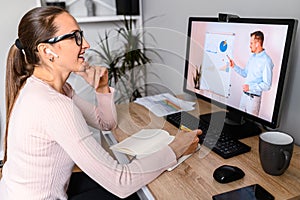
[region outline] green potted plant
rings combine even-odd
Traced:
[[[93,56],[97,56],[101,59],[101,64],[105,64],[108,68],[110,84],[117,89],[117,94],[116,103],[120,103],[133,101],[137,98],[142,96],[146,93],[145,89],[146,69],[147,64],[151,63],[152,61],[145,53],[152,53],[161,58],[157,52],[152,49],[146,48],[143,38],[146,33],[145,30],[133,29],[133,21],[131,17],[125,16],[122,25],[110,31],[106,31],[104,37],[100,35],[99,36],[98,48],[93,48],[88,51],[92,52],[88,58],[88,62],[96,58]],[[114,44],[117,48],[112,48],[112,44],[109,40],[111,35],[116,36],[119,45]],[[156,40],[152,37],[154,41]]]
[[[200,89],[201,71],[202,73],[202,65],[199,66],[201,67],[196,66],[195,74],[194,74],[193,78],[194,84],[194,88],[199,89]]]

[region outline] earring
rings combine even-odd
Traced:
[[[52,56],[49,60],[52,62],[53,62],[54,58]]]

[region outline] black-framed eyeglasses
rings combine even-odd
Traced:
[[[59,36],[51,38],[43,42],[47,43],[51,43],[50,44],[56,43],[65,39],[72,38],[74,37],[77,45],[80,46],[82,45],[83,35],[83,31],[81,30],[77,30],[73,32],[72,33],[66,34]]]

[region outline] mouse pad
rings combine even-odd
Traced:
[[[212,196],[213,200],[242,200],[240,199],[247,200],[274,200],[274,196],[271,194],[261,186],[259,184],[256,184],[252,185],[241,188],[227,192]]]

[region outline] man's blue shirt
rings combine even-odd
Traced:
[[[245,83],[249,85],[249,93],[254,94],[261,96],[262,92],[262,91],[266,91],[270,89],[272,82],[272,70],[274,66],[274,65],[271,59],[264,50],[263,51],[257,54],[253,53],[249,59],[244,69],[236,65],[235,64],[234,69],[237,73],[246,78]]]

